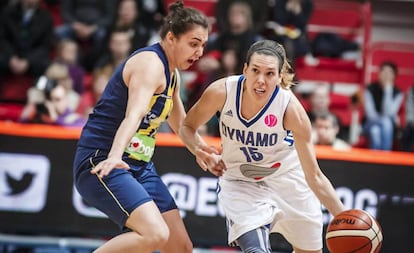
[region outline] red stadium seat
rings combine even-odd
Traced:
[[[298,59],[296,66],[296,71],[297,75],[300,80],[305,80],[326,81],[332,83],[340,82],[341,83],[348,83],[362,85],[364,80],[364,72],[365,64],[364,57],[369,46],[371,33],[371,28],[372,24],[371,3],[368,1],[364,3],[339,0],[314,0],[314,9],[308,25],[308,34],[311,41],[318,33],[334,33],[347,40],[354,40],[359,37],[362,38],[362,49],[360,62],[353,59],[332,58],[324,57],[318,57],[319,61],[319,65],[315,66],[310,66],[305,64],[303,59]]]

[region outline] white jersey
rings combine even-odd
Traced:
[[[264,106],[255,116],[250,119],[245,119],[241,114],[241,105],[244,75],[230,76],[226,81],[227,97],[221,113],[219,125],[223,150],[222,157],[227,169],[223,177],[225,179],[233,179],[251,181],[259,181],[269,177],[277,176],[291,167],[296,168],[300,165],[296,151],[293,146],[293,135],[283,127],[283,120],[286,109],[292,95],[291,91],[283,89],[278,86],[268,101]]]
[[[252,119],[244,119],[241,114],[241,104],[244,76],[231,76],[226,81],[227,97],[220,118],[220,131],[223,148],[222,158],[227,168],[223,176],[219,178],[218,197],[220,205],[223,209],[227,219],[228,241],[230,245],[237,244],[237,238],[249,231],[264,226],[269,226],[271,232],[280,232],[293,246],[306,250],[320,250],[322,246],[322,216],[320,203],[307,184],[297,153],[293,145],[293,135],[283,127],[283,120],[285,112],[292,95],[291,91],[277,87],[268,102]]]

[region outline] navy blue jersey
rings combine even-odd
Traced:
[[[128,88],[123,79],[122,75],[126,61],[115,70],[104,91],[101,97],[94,108],[93,112],[89,116],[88,120],[82,131],[78,146],[81,147],[105,150],[109,151],[112,145],[115,134],[125,116],[126,109],[128,98]],[[153,95],[147,114],[143,119],[141,124],[137,130],[137,134],[148,139],[153,139],[161,123],[167,119],[173,105],[172,98],[176,85],[177,79],[174,74],[170,83],[171,74],[169,70],[168,63],[165,53],[158,42],[155,44],[135,51],[130,57],[142,51],[151,51],[157,53],[164,65],[165,77],[167,81],[166,89],[162,93]],[[139,160],[139,157],[132,157]]]
[[[175,202],[168,189],[157,174],[151,159],[155,146],[155,135],[161,123],[167,119],[173,105],[173,94],[177,83],[178,73],[170,74],[166,56],[159,43],[140,49],[134,52],[130,57],[142,51],[151,51],[156,53],[163,63],[167,84],[165,90],[161,93],[153,95],[147,109],[147,113],[142,120],[135,134],[124,151],[122,159],[129,164],[131,170],[113,169],[108,177],[101,178],[89,172],[100,162],[106,159],[116,133],[125,116],[128,97],[128,88],[123,80],[122,75],[125,66],[125,62],[116,69],[82,131],[74,160],[74,181],[77,190],[88,203],[100,210],[122,228],[131,213],[139,206],[149,201],[153,201],[162,213],[177,208]]]

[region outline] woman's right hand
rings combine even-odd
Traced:
[[[204,171],[208,171],[214,175],[217,176],[222,176],[226,169],[225,165],[221,157],[221,155],[219,151],[214,147],[210,146],[207,146],[200,148],[195,151],[196,156],[196,160],[199,165]]]
[[[95,174],[101,178],[108,175],[114,169],[122,169],[129,170],[130,168],[128,164],[121,159],[113,158],[106,158],[108,159],[102,161],[95,166],[91,171],[91,174]]]

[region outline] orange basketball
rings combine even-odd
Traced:
[[[382,234],[382,230],[377,220],[368,213],[362,210],[356,209],[352,209],[343,212],[335,216],[328,226],[326,233],[326,243],[330,253],[378,253],[382,245],[383,236]]]

